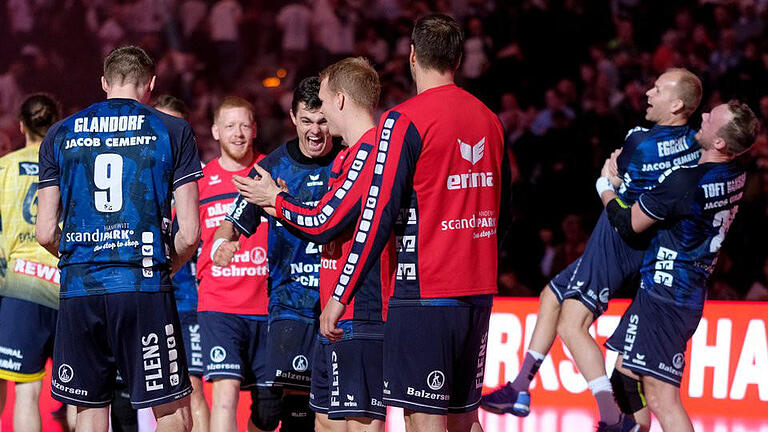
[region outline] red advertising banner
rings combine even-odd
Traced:
[[[706,303],[702,320],[686,351],[686,366],[681,388],[684,404],[691,414],[721,415],[731,417],[768,417],[768,340],[766,336],[766,322],[768,318],[768,304],[756,302],[732,302],[710,301]],[[534,328],[538,304],[538,299],[496,298],[490,326],[485,381],[486,391],[514,379]],[[535,405],[552,406],[594,406],[594,402],[585,382],[564,345],[557,339],[533,384],[532,399]],[[611,303],[606,313],[593,324],[590,331],[600,345],[613,333],[622,314],[629,304],[629,300],[616,300]],[[606,358],[606,367],[610,376],[617,354],[609,351]]]
[[[684,404],[693,419],[696,430],[700,432],[755,431],[768,432],[768,339],[766,335],[766,322],[768,318],[768,303],[710,301],[706,304],[702,320],[686,351],[686,366],[681,389]],[[523,420],[512,416],[498,416],[482,412],[480,418],[487,432],[547,432],[587,430],[594,426],[595,403],[571,357],[560,341],[556,340],[552,350],[543,363],[532,390],[532,413]],[[484,386],[485,392],[514,379],[529,342],[536,320],[538,300],[533,298],[502,298],[496,298],[490,325]],[[611,302],[607,312],[592,325],[591,332],[600,345],[612,334],[629,302],[625,299]],[[41,398],[44,431],[62,431],[60,426],[49,413],[60,405],[50,398],[50,378],[45,376]],[[13,389],[9,388],[5,409],[0,419],[0,432],[12,432]],[[249,415],[250,395],[242,391],[238,411],[239,430],[244,430]],[[389,410],[387,432],[403,432],[402,410]],[[155,430],[151,415],[147,410],[140,417],[140,432]],[[606,361],[608,374],[612,371],[617,354],[608,351]],[[206,383],[206,395],[210,401],[210,384]],[[651,432],[661,431],[656,422]],[[50,361],[47,368],[50,374]]]

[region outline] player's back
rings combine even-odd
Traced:
[[[626,203],[630,205],[635,202],[642,193],[656,187],[659,176],[667,170],[676,166],[695,165],[698,161],[701,153],[699,145],[695,138],[696,131],[688,125],[673,126],[655,125],[649,129],[637,127],[628,132],[622,151],[617,161],[619,173],[623,180],[619,190],[619,196]]]
[[[58,259],[52,255],[37,243],[35,235],[35,225],[37,213],[38,159],[39,145],[30,145],[0,158],[0,240],[0,245],[5,255],[10,273],[36,278],[40,284],[22,283],[7,283],[0,292],[6,295],[26,299],[52,307],[57,307],[59,291],[59,271],[56,267]],[[9,282],[16,279],[9,277]]]
[[[646,213],[666,213],[661,227],[652,240],[644,260],[642,279],[642,287],[663,300],[688,308],[701,308],[705,299],[707,280],[713,271],[722,242],[737,212],[742,195],[746,177],[743,167],[736,160],[726,163],[708,163],[672,170],[662,177],[665,192],[662,198],[648,199],[644,196],[639,199]]]
[[[130,99],[109,99],[92,105],[54,125],[46,137],[41,150],[41,165],[45,158],[49,171],[41,173],[41,185],[58,184],[60,188],[63,226],[60,246],[62,277],[62,297],[121,292],[170,290],[169,271],[170,260],[171,194],[174,187],[199,177],[199,162],[193,146],[194,139],[188,123]]]
[[[389,136],[403,137],[404,148],[401,158],[416,158],[412,181],[413,189],[404,193],[395,227],[398,255],[396,283],[394,296],[398,298],[434,298],[496,293],[497,244],[496,235],[500,198],[503,131],[497,117],[478,99],[453,84],[427,90],[385,114],[379,124],[380,138],[378,158],[382,157],[382,147]]]

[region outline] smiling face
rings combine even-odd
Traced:
[[[219,114],[212,127],[212,132],[213,138],[217,140],[221,146],[222,157],[228,158],[239,163],[249,163],[253,156],[253,142],[256,132],[256,128],[252,113],[247,109],[243,107],[225,107],[220,110]]]
[[[733,115],[730,111],[727,104],[721,104],[712,109],[709,113],[703,113],[701,126],[696,135],[696,139],[704,150],[710,150],[714,148],[715,144],[718,140],[723,141],[723,138],[719,136],[720,129],[727,124],[733,119]]]
[[[655,82],[653,87],[646,92],[648,106],[645,118],[650,121],[658,123],[670,117],[678,110],[683,108],[683,103],[680,98],[678,92],[678,75],[672,71],[661,75]]]
[[[291,112],[291,119],[296,127],[301,152],[306,156],[312,158],[316,158],[321,157],[329,153],[332,148],[332,143],[331,136],[329,132],[328,122],[320,109],[316,109],[312,110],[307,108],[305,102],[300,102],[295,113]]]

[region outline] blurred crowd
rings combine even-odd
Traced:
[[[431,11],[447,13],[465,24],[464,54],[458,82],[497,112],[505,128],[512,180],[509,216],[500,228],[499,288],[505,295],[537,295],[548,279],[581,254],[601,207],[593,186],[603,160],[622,143],[627,130],[645,123],[646,91],[661,72],[671,67],[686,67],[703,79],[705,95],[699,112],[734,97],[745,99],[761,117],[765,126],[752,152],[744,158],[749,168],[748,192],[724,246],[710,290],[710,299],[768,300],[768,150],[768,38],[768,0],[429,0],[322,0],[300,1],[228,0],[3,0],[0,20],[0,90],[0,155],[21,145],[17,111],[25,94],[44,90],[61,99],[66,112],[74,112],[103,97],[97,82],[104,53],[127,42],[145,47],[157,61],[156,94],[169,93],[188,102],[202,160],[215,159],[217,148],[210,134],[212,109],[226,94],[239,94],[254,103],[258,124],[257,148],[267,153],[293,134],[288,112],[293,84],[340,58],[353,55],[368,57],[380,73],[382,84],[381,110],[397,104],[414,94],[408,66],[410,31],[414,18]]]

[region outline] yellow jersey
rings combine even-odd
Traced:
[[[5,279],[0,286],[0,296],[13,297],[35,302],[53,308],[58,308],[60,274],[57,265],[59,260],[38,244],[35,234],[35,225],[37,213],[38,164],[39,145],[25,147],[0,158],[0,251],[4,256],[7,265],[5,269]]]

